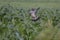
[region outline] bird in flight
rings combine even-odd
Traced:
[[[39,18],[36,14],[40,8],[34,9],[36,8],[32,8],[29,12],[32,18],[32,21],[37,21]]]

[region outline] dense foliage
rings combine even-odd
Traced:
[[[12,6],[9,4],[8,5],[4,5],[0,7],[0,40],[34,40],[35,36],[41,32],[41,31],[45,30],[45,28],[51,29],[49,28],[56,28],[54,27],[59,28],[60,28],[60,9],[48,8],[40,8],[37,13],[36,15],[40,17],[40,19],[36,21],[32,21],[31,18],[30,14],[29,16],[29,11],[28,10],[30,9],[26,8],[28,9],[24,8],[16,8]]]

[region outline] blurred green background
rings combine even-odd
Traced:
[[[0,0],[0,40],[60,40],[60,0]],[[40,19],[36,21],[32,21],[31,18],[31,16],[29,14],[29,10],[32,8],[38,8],[39,6],[40,8],[37,13],[36,15],[40,17]]]

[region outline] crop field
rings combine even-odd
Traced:
[[[53,3],[47,2],[0,2],[0,6],[1,4],[4,5],[5,5],[9,3],[11,5],[15,7],[19,7],[20,9],[20,7],[25,8],[29,8],[36,7],[49,8],[60,8],[60,4],[59,6],[60,3],[59,2],[55,3],[51,2]]]
[[[53,2],[0,2],[0,40],[60,40],[60,5],[58,4],[60,4],[58,1],[57,3]],[[29,10],[32,8],[38,8],[39,6],[40,8],[36,14],[36,15],[40,17],[40,19],[36,21],[32,21],[31,18],[32,18],[29,14]]]

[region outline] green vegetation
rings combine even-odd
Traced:
[[[21,2],[16,3],[18,2],[14,2],[8,3],[10,2],[3,2],[5,3],[1,2],[0,1],[1,6],[0,4],[0,40],[60,40],[60,8],[59,10],[60,6],[60,5],[57,5],[60,3],[27,3],[29,2],[25,3],[27,2],[21,3],[23,2],[19,3]],[[37,16],[41,17],[40,18],[40,19],[36,21],[32,21],[28,11],[30,9],[34,7],[35,8],[40,7],[40,8],[37,13]]]
[[[60,0],[0,0],[0,2],[60,2]]]

